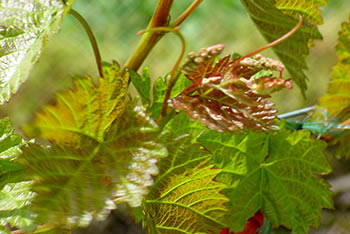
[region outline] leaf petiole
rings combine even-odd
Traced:
[[[73,16],[78,20],[85,30],[89,38],[91,45],[93,49],[99,74],[102,78],[104,77],[103,73],[102,64],[101,54],[100,53],[96,38],[94,35],[92,30],[88,23],[83,17],[83,16],[73,9],[70,9],[69,13]]]

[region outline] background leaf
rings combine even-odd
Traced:
[[[307,233],[310,226],[320,226],[321,208],[332,208],[332,193],[329,189],[329,185],[320,179],[319,175],[330,173],[331,169],[329,164],[323,153],[325,146],[323,142],[310,139],[310,134],[305,131],[299,131],[291,134],[285,131],[271,134],[263,134],[251,133],[243,135],[234,135],[212,131],[200,136],[199,141],[214,154],[213,159],[217,167],[222,168],[223,172],[216,180],[226,183],[231,187],[224,192],[229,198],[230,215],[228,217],[231,222],[231,228],[235,231],[242,231],[249,217],[253,216],[258,210],[262,210],[265,217],[271,221],[274,226],[282,225],[293,230],[293,233]]]
[[[58,95],[56,105],[46,106],[43,112],[39,113],[31,124],[26,126],[25,131],[29,135],[48,140],[53,144],[47,148],[33,144],[24,149],[22,164],[29,168],[35,181],[32,189],[39,194],[33,202],[35,210],[38,214],[38,221],[53,224],[62,225],[67,227],[76,225],[83,226],[88,225],[92,218],[104,219],[110,210],[115,208],[112,198],[119,202],[128,202],[132,206],[139,206],[143,197],[153,183],[152,175],[157,174],[158,170],[156,164],[159,158],[167,155],[167,151],[158,140],[160,136],[157,125],[144,113],[144,109],[135,105],[135,102],[125,100],[127,93],[128,75],[121,77],[119,65],[115,64],[105,70],[105,78],[100,78],[97,87],[90,77],[74,81],[75,88],[67,90]]]
[[[219,169],[212,169],[213,165],[206,163],[211,157],[211,155],[200,149],[200,145],[191,143],[191,137],[185,135],[168,142],[168,146],[169,156],[161,160],[159,164],[160,174],[145,200],[144,204],[146,215],[146,222],[150,233],[219,233],[221,229],[225,227],[224,219],[227,209],[223,204],[229,200],[219,192],[226,186],[213,180],[222,171]]]
[[[137,73],[131,70],[130,73],[130,77],[133,84],[137,90],[140,95],[143,106],[144,105],[150,104],[151,98],[150,100],[151,81],[150,75],[149,72],[149,67],[145,67],[141,76]]]
[[[339,32],[339,36],[338,43],[336,47],[336,51],[338,58],[337,64],[333,67],[333,71],[331,79],[329,84],[327,93],[322,97],[320,99],[320,106],[326,108],[332,116],[336,116],[342,112],[346,107],[350,105],[350,22],[344,22],[341,26],[341,31]]]
[[[297,24],[298,14],[302,15],[305,21],[303,25],[291,38],[277,46],[273,47],[273,49],[286,67],[300,88],[304,96],[307,88],[307,78],[304,71],[307,67],[305,58],[309,53],[309,49],[312,44],[314,39],[322,39],[322,36],[315,25],[322,23],[321,12],[318,8],[327,4],[327,0],[313,0],[309,1],[303,0],[268,0],[264,1],[256,0],[240,0],[248,12],[253,21],[261,33],[267,41],[271,42],[279,38],[288,32]]]
[[[38,60],[42,50],[48,39],[57,32],[65,15],[69,10],[73,0],[66,1],[60,0],[52,0],[48,1],[42,0],[9,0],[0,2],[0,90],[0,104],[2,104],[10,98],[11,94],[16,92],[21,84],[26,80],[33,66]]]

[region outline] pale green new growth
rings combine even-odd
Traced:
[[[244,135],[233,135],[224,133],[212,132],[207,133],[199,138],[203,145],[213,153],[216,165],[224,170],[217,180],[227,184],[231,187],[224,192],[229,198],[230,213],[228,217],[231,222],[231,228],[235,231],[242,231],[248,219],[260,209],[266,218],[271,221],[274,226],[282,225],[293,230],[293,233],[307,233],[310,226],[319,227],[322,208],[332,208],[332,193],[329,189],[329,185],[317,176],[330,173],[331,168],[323,152],[325,145],[322,141],[311,140],[309,132],[301,131],[290,133],[282,130],[282,132],[269,134],[258,134],[252,133]]]
[[[76,225],[83,226],[88,225],[92,218],[103,219],[108,214],[108,210],[115,208],[112,199],[116,202],[127,202],[132,206],[139,206],[148,189],[153,183],[152,175],[156,175],[158,171],[156,164],[159,158],[167,155],[167,151],[159,141],[160,136],[157,125],[144,113],[144,109],[136,106],[134,102],[126,101],[128,78],[128,74],[122,76],[119,65],[115,64],[105,70],[104,78],[100,78],[97,87],[90,78],[75,80],[75,89],[70,89],[58,95],[56,105],[47,106],[42,113],[38,113],[33,123],[25,127],[25,132],[31,136],[48,140],[53,144],[48,148],[33,144],[23,150],[23,164],[33,172],[34,180],[33,191],[39,193],[33,202],[33,206],[38,215],[38,221],[53,224],[62,224],[67,227]]]
[[[22,146],[23,142],[20,136],[14,135],[14,131],[8,118],[0,119],[0,233],[9,233],[6,224],[8,224],[26,229],[32,225],[32,215],[29,211],[28,206],[34,195],[30,190],[31,181],[23,181],[25,179],[23,171],[23,167],[12,161],[17,158],[21,152],[20,147]]]
[[[219,192],[226,187],[224,184],[215,181],[214,178],[222,171],[219,169],[212,169],[213,165],[207,163],[212,156],[201,150],[199,145],[191,143],[191,137],[184,135],[174,139],[169,139],[168,144],[169,156],[161,160],[159,164],[160,174],[145,201],[144,206],[146,213],[146,223],[150,233],[168,234],[169,233],[177,234],[186,233],[190,234],[195,233],[219,233],[221,229],[227,226],[224,217],[227,212],[227,208],[223,205],[229,200]]]
[[[73,1],[53,0],[48,1],[42,0],[8,0],[6,1],[0,1],[0,104],[8,101],[12,93],[16,92],[21,84],[26,80],[33,66],[38,60],[42,50],[48,39],[58,31],[64,16],[69,9]]]
[[[318,8],[327,4],[327,0],[263,0],[241,0],[247,11],[261,33],[267,41],[271,42],[281,37],[285,34],[297,24],[299,15],[301,15],[305,21],[303,25],[290,39],[272,48],[274,50],[295,80],[304,95],[307,88],[307,78],[304,72],[307,67],[305,58],[309,53],[309,49],[312,44],[314,39],[323,39],[315,24],[322,24],[321,12]]]

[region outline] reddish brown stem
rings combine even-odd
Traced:
[[[297,32],[302,25],[303,24],[303,20],[302,16],[299,15],[299,21],[297,25],[290,31],[280,38],[258,49],[240,58],[236,61],[236,64],[239,64],[239,62],[246,58],[250,57],[267,49],[275,46],[281,43],[289,38]]]
[[[128,68],[137,71],[140,67],[150,52],[156,44],[161,38],[164,34],[157,32],[149,32],[144,34],[142,38],[139,42],[134,51],[126,63],[124,68]],[[156,27],[168,26],[168,20],[171,8],[174,0],[159,0],[159,2],[151,21],[147,29],[150,29]]]
[[[175,27],[178,26],[184,22],[193,12],[203,1],[204,0],[195,0],[182,14],[171,23],[171,27]]]

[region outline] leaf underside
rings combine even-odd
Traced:
[[[38,60],[43,49],[48,39],[58,31],[65,15],[68,11],[73,1],[54,0],[47,1],[43,0],[8,0],[0,2],[0,104],[2,104],[10,98],[11,94],[16,92],[21,84],[26,80],[33,66]]]
[[[298,23],[298,15],[301,15],[305,21],[303,25],[291,38],[277,46],[273,47],[273,49],[292,76],[301,90],[304,96],[307,88],[307,77],[304,72],[307,68],[305,57],[309,54],[309,49],[315,39],[323,39],[316,25],[321,24],[322,22],[321,12],[318,8],[327,4],[327,0],[268,0],[264,1],[256,0],[240,0],[248,12],[251,18],[265,39],[269,42],[271,42],[281,37],[293,28]]]
[[[24,131],[30,136],[45,139],[51,142],[51,146],[46,148],[33,144],[25,148],[22,159],[22,163],[31,170],[35,179],[33,190],[38,194],[33,203],[39,222],[69,226],[79,225],[84,226],[88,225],[92,218],[104,219],[110,210],[115,208],[112,198],[120,202],[126,201],[132,206],[139,206],[143,197],[147,193],[147,189],[153,182],[152,175],[158,174],[156,164],[159,158],[167,155],[167,151],[158,141],[158,129],[156,124],[145,114],[143,109],[136,106],[134,102],[126,101],[128,81],[128,75],[122,77],[119,65],[115,64],[105,70],[105,78],[100,78],[97,87],[90,78],[84,78],[74,81],[75,87],[59,94],[55,105],[46,106],[42,112],[38,113],[32,123],[24,127]]]
[[[266,218],[271,221],[274,226],[282,225],[293,230],[293,233],[307,233],[310,226],[319,227],[322,208],[332,208],[332,193],[329,189],[329,185],[320,179],[319,175],[330,173],[331,168],[323,152],[325,145],[322,141],[311,140],[308,132],[302,131],[295,132],[291,134],[285,131],[269,134],[250,133],[243,135],[234,135],[212,131],[201,136],[199,140],[205,147],[213,153],[216,166],[223,169],[223,173],[216,179],[231,186],[223,193],[230,199],[229,203],[230,213],[228,217],[231,222],[231,228],[235,231],[242,231],[249,217],[253,216],[260,209]]]
[[[224,204],[229,200],[219,192],[225,187],[224,184],[214,181],[214,178],[222,171],[219,169],[212,169],[213,165],[207,163],[211,156],[201,150],[199,145],[191,143],[191,138],[187,135],[182,135],[168,143],[169,156],[161,160],[159,164],[160,174],[145,201],[146,219],[147,226],[150,233],[190,233],[219,233],[221,229],[225,227],[224,219],[227,209]]]

